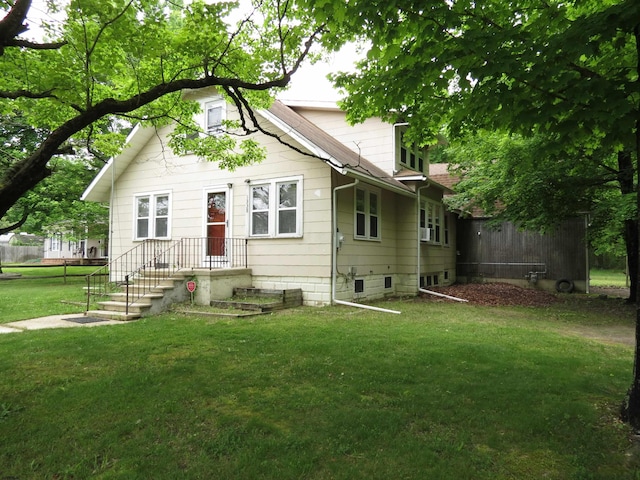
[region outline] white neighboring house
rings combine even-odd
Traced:
[[[268,152],[264,162],[228,171],[192,155],[176,156],[166,145],[172,126],[159,129],[135,127],[122,154],[107,163],[81,197],[86,201],[110,202],[111,261],[148,241],[187,251],[187,241],[208,238],[195,249],[202,267],[213,259],[225,259],[220,268],[243,266],[250,271],[252,286],[267,289],[301,288],[305,305],[325,305],[335,302],[370,300],[395,295],[416,294],[421,287],[452,284],[456,278],[455,215],[444,208],[441,197],[449,189],[429,179],[427,150],[407,147],[403,142],[403,127],[372,118],[357,126],[347,124],[344,113],[334,104],[285,104],[278,100],[267,110],[258,112],[262,127],[295,147],[285,146],[274,137],[255,132],[254,137]],[[237,119],[238,112],[213,91],[186,93],[201,103],[203,112],[197,119],[206,131],[215,132],[222,119]],[[247,254],[238,266],[231,248],[211,239],[239,239]]]
[[[107,244],[106,240],[92,239],[85,239],[77,241],[67,240],[61,233],[57,233],[45,238],[44,245],[44,260],[59,259],[104,259],[108,257]]]

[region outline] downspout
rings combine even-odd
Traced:
[[[115,188],[115,179],[116,159],[115,155],[112,159],[113,163],[112,167],[111,184],[111,188],[109,206],[108,244],[107,257],[107,263],[110,263],[113,258],[113,231],[114,214]]]
[[[420,190],[429,188],[432,184],[428,183],[422,186],[417,189],[417,213],[416,217],[417,235],[417,278],[418,292],[445,298],[460,302],[468,302],[468,300],[444,294],[421,288],[420,285],[420,278],[421,252],[420,217],[421,198],[420,194]]]
[[[336,297],[337,269],[337,254],[338,250],[337,239],[338,226],[337,217],[337,191],[340,190],[354,187],[360,182],[357,178],[353,183],[340,186],[334,188],[332,194],[332,212],[333,220],[332,243],[332,295],[331,293],[332,303],[337,304],[354,307],[389,313],[400,314],[401,312],[399,311],[387,309],[361,304],[339,300]]]

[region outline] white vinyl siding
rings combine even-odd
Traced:
[[[170,226],[170,195],[167,191],[160,193],[135,195],[134,206],[135,210],[134,215],[134,222],[135,240],[152,239],[168,239]]]
[[[302,235],[302,195],[303,189],[301,176],[296,178],[278,179],[250,186],[250,217],[249,221],[250,227],[250,237],[298,237]]]
[[[355,223],[354,230],[356,239],[376,240],[380,240],[380,233],[381,229],[380,220],[380,194],[379,190],[359,187],[355,189]]]

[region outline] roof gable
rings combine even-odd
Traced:
[[[259,112],[261,116],[283,132],[287,134],[320,160],[325,162],[342,174],[358,177],[403,194],[412,195],[414,190],[365,158],[353,151],[291,108],[277,99],[268,110]],[[105,202],[109,201],[111,186],[127,168],[141,150],[153,136],[155,131],[154,127],[144,127],[138,124],[127,137],[126,146],[118,156],[112,158],[101,170],[84,192],[80,199],[90,201]]]
[[[344,174],[349,174],[363,176],[380,182],[393,189],[398,189],[407,193],[413,193],[413,190],[365,158],[355,152],[295,111],[280,101],[276,100],[268,111],[289,128],[285,133],[295,133],[303,138],[310,144],[316,147],[316,151],[311,150],[316,155]],[[282,125],[277,125],[282,129]]]

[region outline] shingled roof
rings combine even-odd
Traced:
[[[394,188],[413,193],[412,189],[366,159],[340,142],[291,108],[277,99],[268,110],[272,114],[294,131],[323,152],[320,156],[324,160],[330,161],[334,166],[338,166],[347,170],[353,172],[376,179]]]

